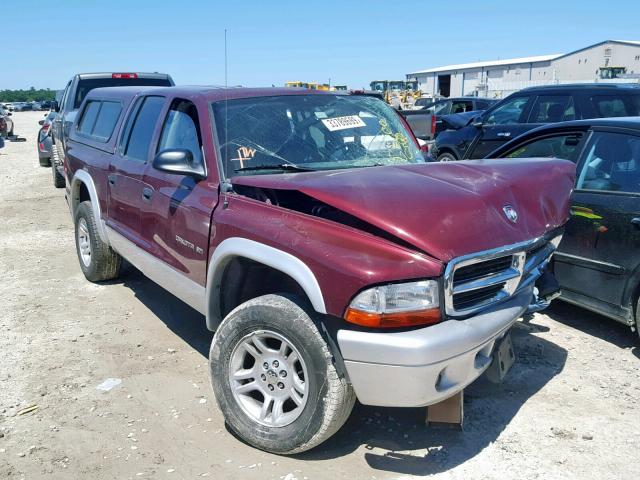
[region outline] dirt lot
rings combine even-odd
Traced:
[[[58,478],[63,479],[167,478],[318,479],[384,479],[417,476],[462,479],[602,479],[637,478],[640,443],[640,342],[626,327],[561,302],[544,315],[537,314],[530,324],[517,323],[513,333],[518,360],[503,385],[496,386],[480,380],[466,390],[464,431],[425,428],[424,409],[400,410],[357,406],[344,429],[316,450],[294,457],[280,457],[257,451],[238,441],[227,431],[210,389],[206,356],[212,335],[205,328],[203,317],[133,270],[120,281],[102,285],[89,284],[80,272],[74,246],[73,228],[62,190],[53,189],[50,169],[38,167],[35,141],[41,112],[15,113],[15,131],[27,137],[27,143],[8,143],[0,152],[0,425],[0,479]],[[110,377],[122,381],[107,393],[95,388]],[[36,405],[36,409],[24,414],[23,409]]]

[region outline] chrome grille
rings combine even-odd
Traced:
[[[553,243],[544,238],[534,240],[461,257],[452,260],[447,266],[444,277],[445,301],[445,310],[448,315],[454,317],[465,317],[493,304],[511,297],[514,293],[535,281],[541,274],[555,248]]]

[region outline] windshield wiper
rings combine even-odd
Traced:
[[[295,171],[316,171],[313,169],[299,166],[294,164],[288,163],[282,164],[267,164],[255,165],[238,168],[233,171],[238,172],[243,171],[262,170],[272,170]]]

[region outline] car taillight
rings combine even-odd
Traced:
[[[0,118],[0,129],[4,129],[8,126],[7,125],[6,121],[2,118]]]
[[[45,133],[47,133],[50,127],[50,124],[46,123],[42,125],[42,131]]]
[[[38,145],[41,152],[45,152],[45,148],[43,143],[41,141]]]
[[[113,79],[137,79],[138,75],[135,73],[113,73],[112,76]]]
[[[436,132],[436,116],[434,113],[431,118],[431,135],[434,136]]]

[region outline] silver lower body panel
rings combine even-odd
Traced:
[[[529,308],[534,290],[532,285],[493,308],[465,320],[448,320],[436,325],[411,331],[395,333],[379,333],[344,330],[338,331],[338,343],[350,381],[360,402],[367,405],[398,407],[411,407],[426,406],[437,403],[459,392],[476,379],[489,367],[495,342],[504,336],[515,322]]]

